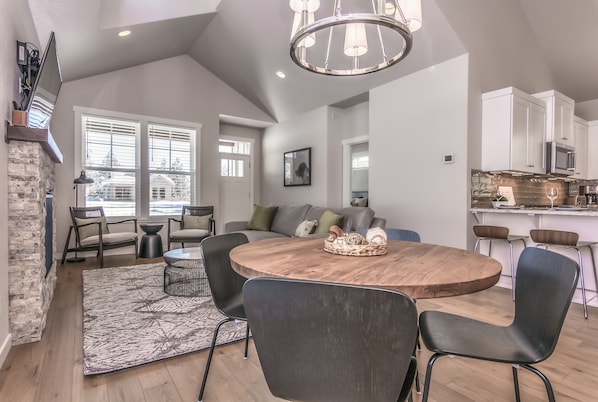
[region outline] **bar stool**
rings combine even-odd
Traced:
[[[588,247],[595,269],[595,262],[593,250],[591,246],[597,242],[579,242],[579,237],[578,233],[558,230],[538,229],[534,229],[530,231],[530,236],[533,242],[537,243],[536,247],[543,247],[547,249],[550,246],[558,246],[577,250],[578,260],[580,271],[580,283],[582,294],[584,317],[588,319],[588,314],[586,294],[584,274],[582,254],[579,248]],[[595,277],[597,289],[598,292],[598,279]]]
[[[481,241],[485,240],[489,241],[488,255],[491,256],[492,246],[492,241],[504,241],[508,243],[509,247],[510,263],[512,287],[512,297],[515,301],[515,266],[513,254],[513,247],[512,243],[515,241],[522,241],[525,249],[526,245],[525,240],[529,236],[519,235],[509,235],[509,228],[505,227],[489,225],[474,225],[473,230],[477,238],[474,248],[474,252],[478,251]]]

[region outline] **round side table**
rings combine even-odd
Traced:
[[[192,248],[183,248],[171,250],[166,252],[163,257],[167,265],[164,270],[164,292],[170,295],[177,296],[186,296],[190,297],[211,296],[208,280],[203,265],[200,246]]]
[[[160,235],[158,232],[162,229],[163,225],[162,223],[143,223],[138,224],[145,234],[141,237],[139,255],[140,258],[154,258],[162,256],[163,252],[162,240]]]

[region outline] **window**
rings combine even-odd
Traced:
[[[181,127],[170,123],[152,122],[143,118],[115,118],[81,113],[82,143],[82,167],[95,182],[85,186],[85,206],[102,205],[107,216],[133,216],[144,217],[180,214],[182,205],[189,205],[194,203],[195,165],[194,149],[197,130],[192,127]]]
[[[193,174],[192,163],[192,152],[191,141],[194,130],[155,124],[148,124],[149,144],[149,153],[148,157],[149,165],[151,195],[150,208],[150,215],[171,215],[180,213],[182,205],[189,205],[191,201],[191,186]]]
[[[230,141],[220,140],[219,143],[219,152],[222,154],[234,154],[228,159],[225,155],[221,155],[221,177],[245,177],[244,166],[245,161],[242,159],[235,158],[234,155],[250,155],[251,148],[250,147],[252,143],[248,142]]]
[[[86,206],[102,205],[107,216],[136,216],[136,189],[138,185],[138,159],[136,155],[137,140],[139,129],[139,122],[103,118],[94,116],[84,116],[82,120],[83,130],[83,167],[86,171],[87,176],[95,181],[91,184],[86,185]]]
[[[360,152],[358,153],[354,153],[352,156],[352,168],[355,169],[365,169],[369,168],[369,154],[366,152]]]

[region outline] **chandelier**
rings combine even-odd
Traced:
[[[412,47],[412,34],[422,26],[421,0],[289,0],[290,8],[295,13],[292,27],[290,45],[290,56],[295,63],[306,70],[322,74],[340,76],[350,76],[366,74],[381,70],[394,64],[406,57]]]

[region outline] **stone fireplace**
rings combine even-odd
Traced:
[[[39,142],[11,141],[8,145],[8,201],[9,221],[8,225],[9,249],[9,265],[8,269],[9,287],[9,322],[13,345],[39,341],[46,323],[47,314],[54,292],[56,282],[55,239],[55,232],[53,192],[55,180],[54,161]]]

